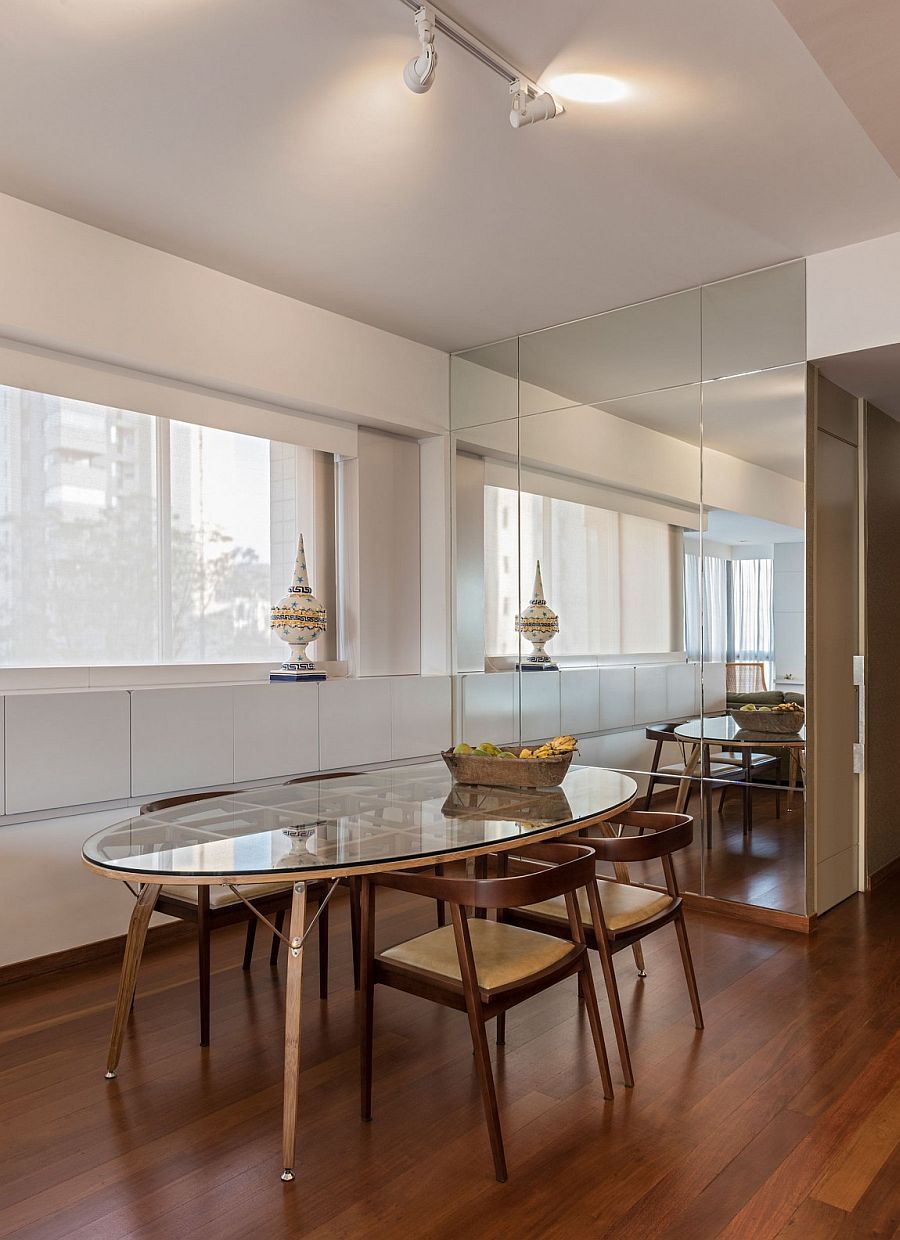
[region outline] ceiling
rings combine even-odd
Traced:
[[[744,544],[756,546],[787,542],[803,542],[805,538],[804,530],[751,516],[719,509],[713,509],[708,512],[705,534],[708,538],[733,546]]]
[[[401,67],[415,50],[410,11],[392,0],[4,0],[0,97],[0,191],[327,308],[450,350],[560,322],[776,262],[895,231],[900,217],[900,182],[885,158],[894,148],[872,123],[887,96],[858,69],[842,97],[829,80],[841,66],[842,30],[809,53],[800,0],[781,0],[794,28],[772,0],[490,0],[448,0],[446,8],[536,78],[567,70],[618,74],[633,88],[630,99],[612,108],[572,104],[562,118],[516,132],[506,122],[509,103],[504,82],[454,46],[441,41],[437,82],[427,95],[414,97],[401,85]],[[897,7],[853,0],[856,9]],[[850,109],[858,106],[872,138]],[[807,0],[807,20],[821,0]]]

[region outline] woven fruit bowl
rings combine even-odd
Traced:
[[[758,710],[754,711],[734,710],[730,712],[731,716],[743,731],[759,734],[796,735],[805,724],[805,710],[799,709],[788,711],[766,711]]]
[[[512,756],[505,758],[475,754],[457,754],[452,751],[443,751],[442,756],[455,781],[460,784],[502,787],[535,788],[555,787],[562,782],[574,756],[574,751],[550,758],[533,758],[521,759],[515,756],[512,749],[503,749]]]

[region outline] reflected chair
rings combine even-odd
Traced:
[[[248,906],[226,886],[202,886],[162,885],[154,911],[197,925],[200,1015],[200,1046],[210,1046],[210,983],[211,967],[210,938],[212,930],[246,921],[247,927],[242,968],[248,971],[251,965],[258,919]],[[241,893],[265,918],[274,913],[276,930],[280,931],[292,899],[292,884],[251,883],[239,885]],[[324,881],[308,883],[308,895],[318,907],[319,980],[320,998],[326,1000],[328,991],[328,905],[323,903],[330,884]],[[157,813],[191,803],[230,796],[240,789],[200,793],[164,798],[140,806],[140,815]],[[276,933],[271,941],[270,966],[277,966],[280,940]]]
[[[613,959],[614,955],[672,922],[675,927],[696,1029],[703,1029],[702,1013],[684,917],[684,912],[673,863],[673,854],[690,846],[693,838],[693,819],[688,815],[630,810],[615,820],[621,833],[633,828],[640,834],[610,836],[579,833],[577,843],[590,845],[596,861],[620,865],[660,859],[665,880],[664,892],[599,876],[596,884],[579,893],[579,905],[584,937],[589,947],[598,951],[606,985],[625,1084],[633,1087],[634,1079]],[[514,926],[569,938],[568,908],[556,897],[506,911],[503,920]]]
[[[761,662],[727,662],[725,666],[726,676],[726,694],[767,692],[765,665]]]
[[[593,982],[576,896],[594,889],[594,849],[580,842],[534,845],[520,852],[526,863],[537,862],[534,871],[518,876],[488,879],[440,877],[419,870],[388,873],[362,878],[361,1113],[365,1121],[372,1117],[372,1064],[375,985],[392,987],[467,1014],[497,1180],[506,1181],[507,1171],[499,1114],[485,1026],[493,1018],[500,1022],[509,1008],[575,974],[586,1009],[606,1099],[612,1099],[612,1086]],[[375,954],[375,892],[380,885],[446,902],[452,923]],[[500,911],[521,904],[558,900],[566,911],[568,933],[560,936],[523,929],[501,920],[468,918],[466,909],[473,907]]]

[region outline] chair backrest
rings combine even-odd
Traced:
[[[653,811],[626,811],[609,824],[648,832],[651,834],[606,836],[579,835],[578,840],[589,844],[598,860],[615,863],[637,862],[668,856],[690,845],[693,838],[694,819],[691,815]]]
[[[673,721],[656,723],[648,726],[645,731],[645,735],[647,739],[657,741],[676,741],[674,734],[675,730],[687,721],[683,719]]]
[[[139,811],[140,815],[153,813],[174,807],[213,798],[226,797],[245,790],[239,789],[232,789],[224,791],[210,791],[183,795],[165,798],[150,802],[141,805]]]
[[[742,693],[767,692],[764,663],[759,662],[728,662],[726,666],[726,693]]]
[[[455,905],[489,909],[505,909],[536,903],[575,891],[592,883],[595,878],[595,852],[590,841],[576,843],[555,842],[525,846],[516,850],[516,856],[545,864],[525,874],[489,879],[474,879],[436,876],[421,872],[397,871],[373,875],[371,881],[377,885],[391,887]]]

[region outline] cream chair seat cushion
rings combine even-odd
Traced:
[[[573,945],[557,938],[499,922],[482,919],[469,919],[468,924],[479,987],[485,990],[492,990],[527,978],[563,960],[573,952]],[[379,953],[380,959],[436,974],[458,982],[462,980],[453,926],[447,925]]]
[[[672,896],[619,882],[599,881],[598,886],[604,918],[608,929],[618,931],[639,923],[668,909],[673,903]],[[564,897],[560,896],[526,907],[530,911],[559,920],[569,921]],[[582,889],[578,892],[579,907],[584,924],[591,924],[591,914],[586,892]]]
[[[234,884],[246,900],[252,900],[282,892],[289,892],[292,884]],[[199,899],[197,886],[187,885],[163,885],[161,895],[189,904],[197,905]],[[210,888],[210,909],[218,908],[238,902],[239,898],[228,887],[213,884]]]

